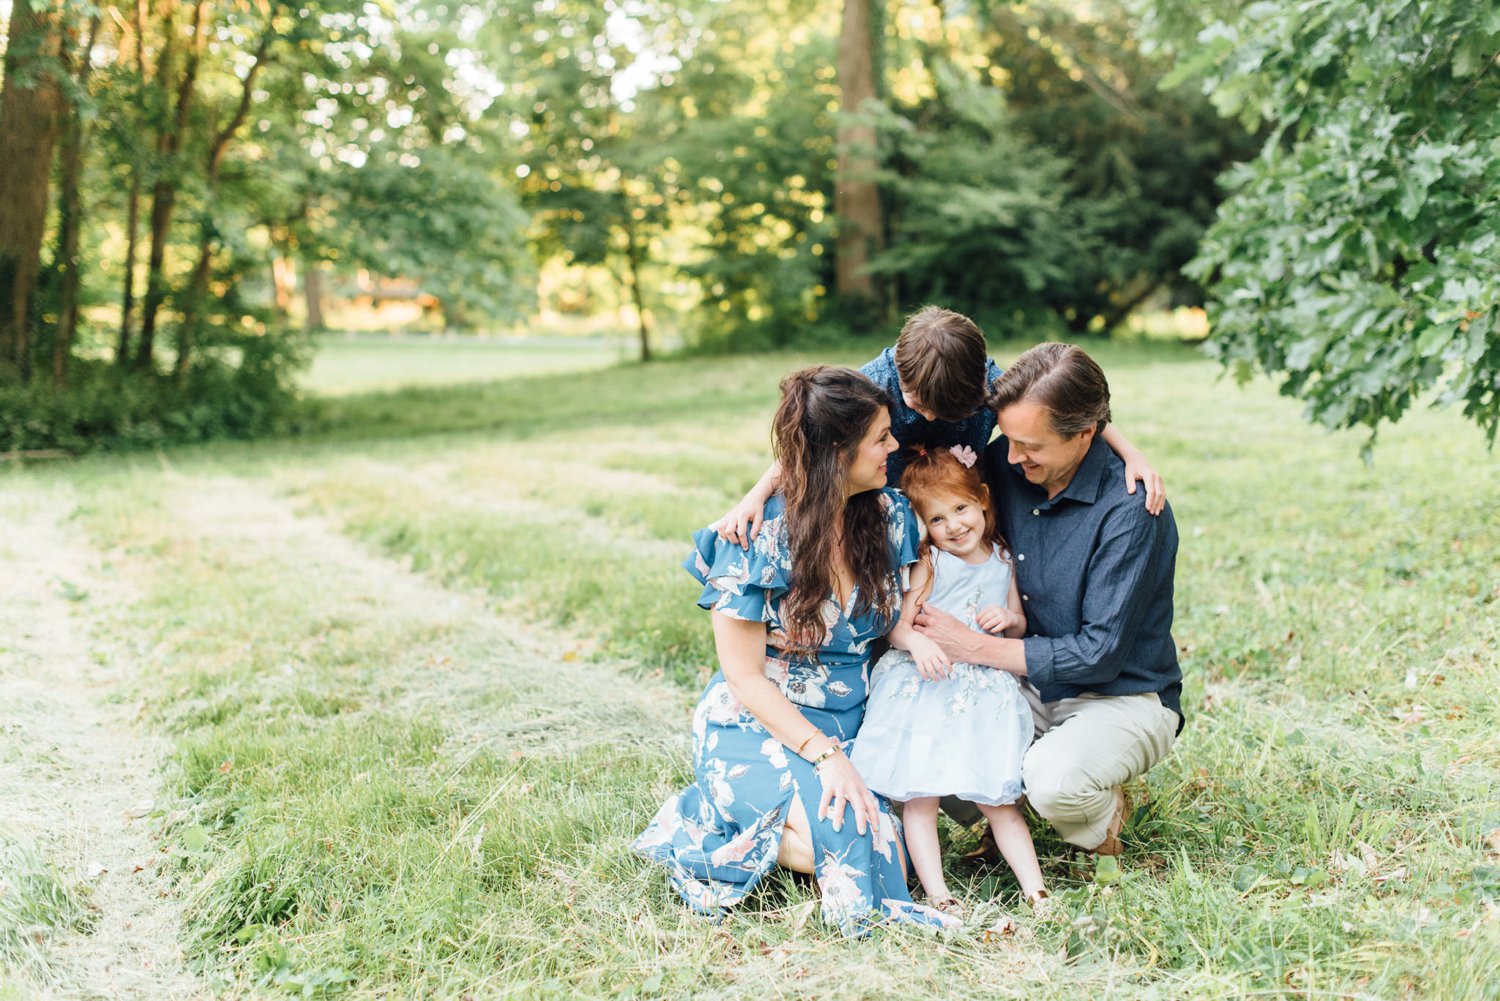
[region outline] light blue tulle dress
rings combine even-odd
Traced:
[[[954,919],[912,902],[906,884],[899,822],[882,801],[878,821],[862,836],[848,817],[840,830],[816,817],[823,787],[811,764],[775,739],[736,697],[720,671],[710,679],[692,719],[694,783],[667,799],[634,844],[635,851],[663,865],[684,901],[699,913],[718,915],[739,903],[774,868],[790,802],[798,798],[809,818],[823,917],[853,937],[889,920],[948,927]],[[814,658],[789,654],[779,608],[792,583],[783,498],[777,494],[766,505],[763,525],[750,550],[719,540],[711,528],[694,533],[695,548],[683,565],[705,586],[697,603],[731,618],[767,623],[765,675],[823,733],[847,741],[859,732],[866,704],[870,643],[891,627],[898,609],[855,611],[855,597],[842,609],[831,597],[824,606],[825,638]],[[890,489],[880,491],[889,545],[889,582],[894,590],[905,584],[907,567],[915,561],[916,523],[905,497]]]
[[[1015,676],[1001,670],[956,662],[948,679],[929,682],[920,675],[909,652],[892,648],[878,663],[871,679],[871,693],[858,745],[850,757],[872,790],[901,803],[916,798],[951,795],[976,804],[1003,805],[1016,801],[1022,795],[1021,762],[1033,736],[1033,717]],[[926,602],[960,619],[977,631],[977,612],[990,605],[1007,605],[1012,569],[996,549],[983,564],[974,565],[935,548],[933,588]]]

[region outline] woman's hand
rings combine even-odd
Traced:
[[[863,836],[876,825],[879,810],[876,801],[853,763],[840,750],[815,768],[822,785],[822,795],[818,811],[818,820],[829,820],[836,833],[842,829],[846,805],[852,809],[857,833]]]
[[[918,672],[926,681],[946,680],[951,674],[951,663],[938,644],[931,639],[913,632],[908,638],[909,652],[912,656]]]
[[[1023,616],[1004,606],[996,605],[990,605],[979,611],[976,617],[977,624],[987,632],[998,635],[1003,633],[1007,630],[1024,624],[1025,620]]]

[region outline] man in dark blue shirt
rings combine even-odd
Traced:
[[[1173,580],[1178,537],[1170,506],[1157,517],[1147,513],[1142,496],[1121,491],[1122,462],[1099,436],[1109,419],[1109,389],[1103,373],[1081,348],[1045,343],[1022,355],[995,383],[991,396],[1002,435],[986,449],[986,478],[1013,560],[1028,626],[1023,640],[984,635],[936,609],[925,610],[915,624],[954,660],[991,666],[1029,681],[1037,737],[1023,761],[1027,801],[1071,844],[1103,854],[1118,854],[1127,805],[1122,786],[1147,771],[1169,751],[1181,726],[1181,676],[1170,631],[1173,613]]]

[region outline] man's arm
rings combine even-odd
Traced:
[[[1032,636],[1022,640],[1028,676],[1037,687],[1063,685],[1089,687],[1115,680],[1125,666],[1125,654],[1132,649],[1160,585],[1157,563],[1168,556],[1161,551],[1170,544],[1173,521],[1151,516],[1141,504],[1129,504],[1115,509],[1085,569],[1080,631],[1059,637]]]
[[[913,626],[917,633],[935,641],[951,661],[971,663],[1003,670],[1022,678],[1027,676],[1024,640],[988,635],[969,628],[964,622],[932,606],[924,606],[915,619]]]

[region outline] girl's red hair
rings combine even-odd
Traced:
[[[987,487],[983,482],[977,462],[972,467],[966,466],[948,449],[918,447],[906,465],[901,478],[901,488],[911,502],[920,522],[926,523],[922,511],[925,501],[942,494],[956,495],[978,503],[984,511],[984,545],[999,545],[1003,553],[1007,548],[999,529],[994,507]],[[930,539],[924,537],[920,550],[922,560],[931,566]],[[933,579],[929,573],[929,580],[923,590],[929,594]],[[926,593],[920,597],[925,600]]]
[[[985,513],[985,543],[1003,544],[989,492],[981,477],[977,461],[973,467],[967,467],[947,449],[918,448],[907,463],[901,479],[901,488],[917,510],[919,517],[925,500],[944,493],[967,498],[981,505]]]

